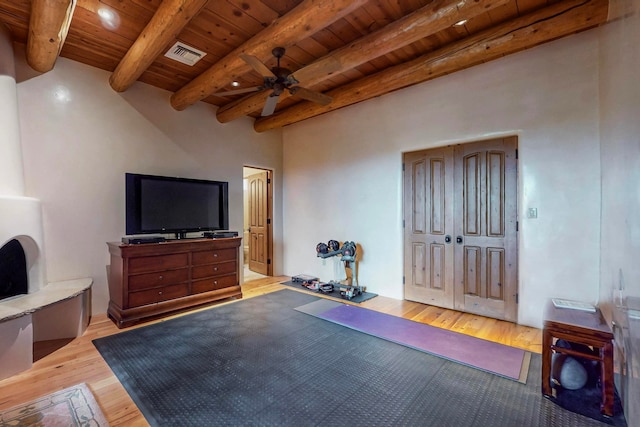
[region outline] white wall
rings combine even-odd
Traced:
[[[333,279],[333,265],[315,257],[315,244],[331,239],[354,240],[363,246],[358,279],[368,290],[391,297],[402,298],[402,181],[401,161],[403,152],[461,142],[481,140],[496,135],[518,135],[519,145],[519,323],[541,327],[543,306],[547,299],[556,296],[596,302],[598,297],[600,199],[600,180],[598,122],[598,37],[592,30],[365,102],[284,128],[284,215],[286,240],[284,270],[286,274],[304,273],[318,275],[324,280]],[[527,219],[525,214],[528,207],[538,208],[538,219]]]
[[[600,96],[602,187],[601,299],[603,310],[609,319],[616,320],[614,330],[617,349],[623,348],[626,359],[616,353],[616,371],[623,374],[621,380],[617,382],[618,392],[625,406],[625,414],[628,425],[640,425],[640,379],[637,374],[637,368],[640,364],[640,320],[629,319],[627,305],[640,310],[640,227],[640,85],[637,80],[640,67],[640,50],[637,45],[640,38],[640,0],[615,0],[610,3],[610,23],[601,29],[600,70]]]
[[[601,139],[603,192],[602,253],[602,298],[612,302],[620,289],[625,297],[630,296],[640,298],[640,269],[638,265],[640,254],[640,172],[640,87],[638,80],[638,70],[640,66],[640,51],[637,44],[640,39],[640,0],[632,0],[623,11],[635,10],[626,19],[616,20],[602,29],[600,80],[601,96]]]
[[[241,231],[243,226],[242,181],[242,166],[247,164],[274,169],[275,218],[281,218],[282,166],[282,144],[280,130],[259,135],[252,130],[252,120],[246,118],[222,125],[215,119],[215,107],[201,102],[182,112],[174,111],[169,104],[170,93],[139,82],[123,93],[114,92],[107,83],[110,73],[61,58],[57,62],[53,71],[42,75],[35,75],[24,65],[24,52],[16,52],[19,109],[24,163],[26,195],[40,199],[42,203],[48,282],[81,277],[94,277],[93,313],[106,312],[108,297],[106,274],[109,258],[106,241],[120,241],[125,234],[124,211],[124,173],[131,172],[230,181],[230,229]],[[282,223],[276,220],[274,224],[275,272],[282,271]]]

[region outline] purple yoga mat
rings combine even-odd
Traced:
[[[341,305],[316,314],[316,316],[353,329],[439,356],[512,379],[519,380],[521,369],[525,355],[525,351],[520,349],[454,332],[394,316],[350,305]]]

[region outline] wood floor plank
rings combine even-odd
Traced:
[[[103,314],[93,316],[86,332],[80,337],[67,342],[44,342],[35,344],[34,351],[40,356],[31,369],[0,382],[0,411],[82,382],[88,383],[111,426],[148,426],[146,420],[92,343],[94,339],[122,332]],[[541,330],[515,324],[407,301],[379,296],[358,305],[366,308],[449,329],[534,352],[540,353],[542,337]],[[250,298],[284,289],[292,289],[279,283],[291,278],[284,276],[279,276],[243,283],[243,298]],[[212,305],[227,304],[231,301],[222,301]],[[154,322],[148,322],[128,329],[144,326]],[[183,312],[173,317],[188,314]]]

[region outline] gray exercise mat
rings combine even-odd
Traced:
[[[500,426],[598,426],[603,424],[563,409],[541,396],[540,389],[540,356],[533,355],[527,384],[523,384],[452,362],[298,312],[294,308],[318,300],[316,296],[289,290],[276,292],[219,306],[162,322],[94,340],[95,345],[148,421],[153,426]]]

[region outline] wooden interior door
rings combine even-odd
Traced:
[[[454,308],[454,272],[453,265],[454,247],[452,243],[453,225],[453,199],[454,169],[453,147],[404,154],[404,194],[405,206],[404,243],[405,299],[449,308]]]
[[[511,137],[476,143],[459,145],[455,149],[455,190],[456,195],[455,214],[455,282],[455,309],[510,321],[517,321],[517,184],[516,137]]]
[[[404,154],[404,283],[405,299],[511,321],[517,321],[517,168],[516,157],[517,139],[513,137]]]
[[[268,247],[269,242],[268,237],[268,171],[263,171],[247,177],[248,185],[249,232],[249,269],[257,273],[265,275],[269,274],[268,256],[269,252]]]

